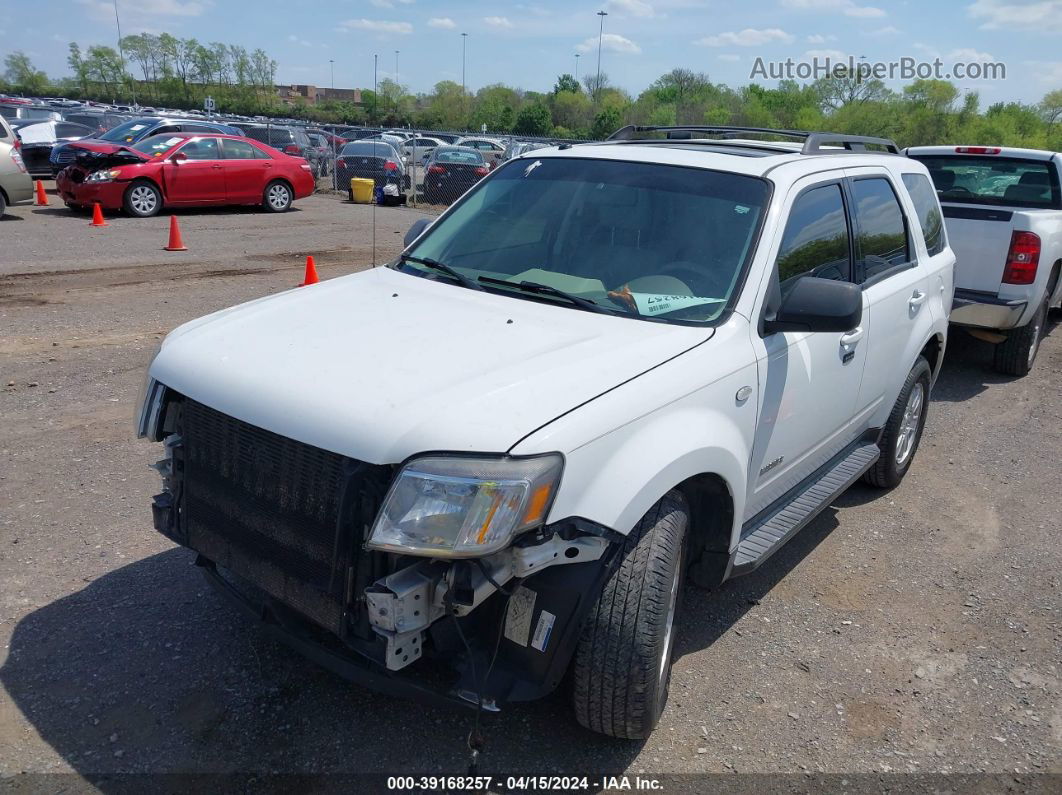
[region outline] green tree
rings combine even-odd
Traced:
[[[551,100],[552,114],[552,120],[555,125],[574,131],[583,131],[584,136],[588,131],[592,110],[592,103],[588,96],[582,91],[575,92],[563,91],[554,95]]]
[[[590,137],[594,139],[602,139],[606,138],[622,126],[622,114],[619,108],[613,105],[605,106],[595,117],[590,132]]]
[[[1045,95],[1040,104],[1040,110],[1044,118],[1049,124],[1053,124],[1062,117],[1062,89],[1052,91]]]
[[[581,87],[579,83],[571,74],[566,73],[559,76],[553,90],[554,95],[562,93],[581,93]]]
[[[89,79],[88,72],[79,45],[75,42],[70,42],[67,62],[74,74],[74,78],[78,87],[80,94],[83,95],[87,93],[89,89]]]
[[[546,105],[540,102],[533,102],[525,105],[518,113],[513,128],[513,132],[519,135],[536,136],[546,137],[551,133],[553,126],[550,110]]]
[[[41,94],[45,92],[49,83],[47,75],[42,71],[35,68],[27,55],[20,51],[15,51],[6,56],[4,62],[5,70],[4,74],[9,83],[26,93],[33,94]]]

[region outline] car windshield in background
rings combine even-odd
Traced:
[[[484,163],[484,159],[480,153],[476,151],[453,149],[436,149],[433,156],[437,162],[474,164],[478,165]]]
[[[340,156],[351,157],[373,157],[396,158],[397,154],[396,150],[390,145],[384,142],[377,141],[375,142],[359,142],[346,144],[340,151]]]
[[[992,156],[943,155],[939,156],[915,156],[927,167],[942,202],[999,205],[1046,209],[1062,209],[1062,195],[1057,177],[1049,162]]]
[[[151,136],[129,147],[128,148],[156,157],[160,156],[177,144],[184,140],[183,137],[164,134],[160,135]]]
[[[751,256],[768,195],[766,181],[743,175],[665,165],[568,158],[511,161],[473,190],[425,234],[409,254],[448,266],[470,280],[498,279],[513,283],[512,295],[577,307],[577,301],[564,301],[557,290],[616,313],[681,321],[712,322],[721,317]],[[438,269],[409,260],[397,267],[442,280],[449,278]],[[545,286],[554,293],[518,291],[521,281]],[[507,286],[488,283],[490,288],[508,292]]]
[[[129,143],[137,140],[148,128],[152,126],[151,122],[140,120],[130,120],[113,128],[100,136],[100,140],[118,143]]]

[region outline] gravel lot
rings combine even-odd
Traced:
[[[133,438],[132,416],[144,365],[163,333],[187,319],[299,283],[305,254],[315,255],[323,279],[351,272],[371,263],[371,208],[315,195],[281,218],[252,210],[182,212],[179,217],[188,253],[164,252],[169,217],[146,220],[112,217],[107,229],[89,229],[86,218],[61,208],[14,207],[0,231],[0,774],[72,771],[86,776],[120,772],[465,772],[468,715],[380,697],[336,678],[262,636],[206,586],[187,553],[152,531],[149,504],[159,480],[150,468],[161,448]],[[1062,547],[1059,543],[1062,430],[1062,332],[1056,327],[1046,340],[1034,373],[1012,381],[991,373],[988,346],[954,332],[919,457],[903,485],[890,494],[854,487],[757,573],[710,593],[689,588],[680,625],[671,701],[657,732],[646,743],[611,741],[578,728],[562,695],[485,718],[487,748],[481,772],[593,771],[600,774],[753,771],[1062,773]],[[393,256],[417,211],[376,209],[376,261]]]

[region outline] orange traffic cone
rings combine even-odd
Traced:
[[[318,283],[319,279],[317,273],[313,256],[307,256],[306,261],[304,281],[300,286],[305,286]]]
[[[182,240],[176,215],[170,215],[170,221],[169,240],[168,245],[163,249],[169,251],[186,251],[187,249]]]
[[[41,180],[36,180],[36,197],[35,206],[48,206],[48,198]]]
[[[93,217],[90,226],[97,227],[102,227],[110,225],[104,220],[100,204],[97,202],[93,204]]]

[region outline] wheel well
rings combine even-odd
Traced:
[[[723,580],[729,560],[729,548],[734,516],[734,501],[726,481],[715,473],[702,473],[688,479],[676,487],[684,496],[689,506],[690,516],[689,558],[690,564],[689,575],[699,586],[711,588],[718,586]]]
[[[161,186],[149,177],[138,177],[130,181],[126,189],[126,192],[132,187],[138,183],[148,183],[158,191],[161,197],[163,193]]]
[[[935,381],[942,363],[943,339],[938,335],[934,335],[925,345],[919,354],[926,359],[929,364],[931,369],[932,379]]]
[[[1053,296],[1057,287],[1060,274],[1062,271],[1062,260],[1059,260],[1054,263],[1052,272],[1049,279],[1047,291],[1048,301]]]
[[[283,183],[291,192],[294,197],[294,189],[292,183],[287,179],[283,177],[276,177],[268,182],[265,189],[267,190],[269,186],[275,183]]]
[[[0,186],[0,193],[3,197],[6,205],[10,205],[11,203],[9,198],[4,189]]]

